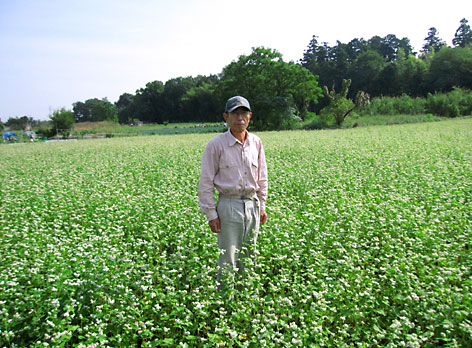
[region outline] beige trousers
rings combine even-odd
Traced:
[[[218,263],[218,289],[222,290],[233,283],[235,275],[243,275],[247,267],[254,264],[254,258],[256,243],[260,222],[260,208],[258,199],[246,199],[228,198],[220,196],[217,206],[217,210],[221,228],[218,234],[218,245],[220,252]]]

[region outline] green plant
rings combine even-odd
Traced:
[[[351,84],[351,79],[344,79],[342,84],[341,91],[337,94],[335,93],[334,86],[331,91],[324,85],[323,91],[325,95],[329,100],[329,105],[322,109],[320,115],[323,120],[328,124],[332,119],[338,127],[342,125],[347,116],[351,114],[355,109],[359,109],[369,104],[369,100],[370,98],[368,94],[362,91],[358,91],[354,102],[347,98],[348,91]]]
[[[472,115],[472,91],[464,89],[456,88],[454,90],[447,93],[442,93],[428,94],[426,102],[426,108],[431,114],[447,117],[455,117],[468,115]]]
[[[74,118],[74,114],[72,111],[62,108],[54,111],[50,117],[52,121],[52,125],[51,132],[54,135],[61,135],[66,139],[70,134],[72,129],[75,122]]]
[[[200,211],[196,195],[202,150],[214,133],[104,139],[23,146],[3,146],[1,156],[6,165],[0,168],[2,183],[2,207],[0,217],[0,346],[12,347],[137,347],[181,346],[196,347],[234,346],[277,347],[409,347],[468,346],[472,336],[472,260],[470,235],[472,218],[470,157],[472,118],[428,123],[320,131],[261,132],[269,168],[270,192],[267,204],[269,219],[260,231],[255,272],[243,282],[230,303],[216,293],[217,241]]]
[[[413,98],[405,94],[401,95],[403,96],[397,97],[383,97],[373,98],[370,103],[362,110],[359,112],[363,115],[417,115],[426,113],[426,98]]]

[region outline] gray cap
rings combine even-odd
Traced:
[[[243,97],[239,96],[235,96],[227,100],[225,111],[227,113],[233,112],[236,108],[240,107],[244,107],[251,111],[250,105],[247,99]]]

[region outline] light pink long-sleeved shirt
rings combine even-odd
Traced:
[[[198,191],[200,204],[202,212],[207,216],[207,220],[210,221],[218,217],[216,209],[214,193],[215,187],[221,195],[242,195],[256,192],[259,199],[261,210],[265,210],[265,206],[268,190],[267,170],[263,146],[260,138],[248,132],[244,144],[235,138],[228,129],[228,131],[213,138],[208,144],[203,153],[201,165],[201,172]]]

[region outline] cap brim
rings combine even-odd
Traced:
[[[251,109],[243,105],[237,105],[233,107],[226,111],[228,113],[229,113],[235,110],[236,109],[241,107],[246,109],[251,112]]]

